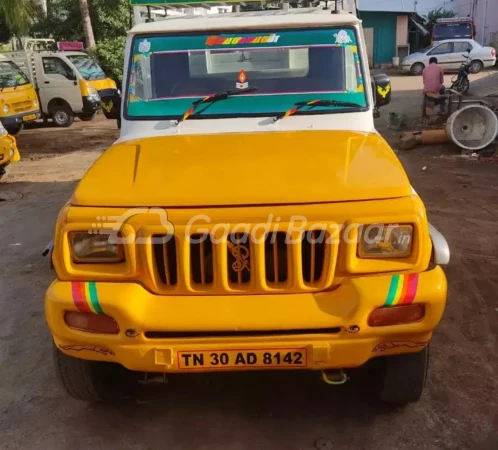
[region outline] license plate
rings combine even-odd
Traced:
[[[306,349],[298,348],[286,348],[284,349],[245,349],[238,350],[180,351],[177,355],[179,369],[192,370],[207,369],[214,370],[256,368],[307,368],[307,354]]]
[[[29,121],[36,120],[37,117],[36,114],[31,114],[33,115],[28,115],[23,117],[23,121]]]

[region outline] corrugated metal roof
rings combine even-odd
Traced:
[[[415,11],[414,0],[358,0],[359,7],[359,11],[372,12],[387,12],[410,13],[414,13]]]

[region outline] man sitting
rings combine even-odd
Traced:
[[[432,115],[434,110],[435,105],[439,105],[442,114],[444,112],[445,102],[445,98],[441,96],[444,94],[445,88],[443,84],[444,82],[444,69],[438,65],[438,61],[436,57],[431,57],[429,61],[429,65],[424,69],[422,74],[424,87],[424,102],[423,115],[426,116],[426,108],[430,110],[430,114]]]

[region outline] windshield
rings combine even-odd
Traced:
[[[457,38],[465,38],[472,39],[472,25],[469,23],[450,23],[446,24],[436,24],[434,28],[434,40],[441,40]]]
[[[97,63],[87,55],[73,55],[67,57],[75,66],[81,75],[85,80],[94,80],[105,79],[106,75]]]
[[[128,84],[126,115],[131,119],[178,119],[191,107],[192,102],[214,93],[232,91],[255,90],[244,95],[232,96],[222,101],[210,103],[196,111],[191,118],[268,116],[285,112],[299,102],[317,99],[357,103],[359,107],[323,106],[299,111],[298,114],[318,114],[361,110],[368,106],[364,90],[362,66],[358,51],[355,28],[319,28],[321,29],[259,31],[207,34],[175,35],[159,35],[135,38]]]
[[[0,88],[14,87],[29,84],[30,82],[27,76],[23,73],[19,67],[12,62],[8,61],[0,61]]]

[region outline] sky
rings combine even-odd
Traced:
[[[411,12],[414,11],[414,6],[415,0],[359,0],[360,10],[363,9],[371,10],[375,9],[378,10],[391,11],[395,10]],[[431,10],[441,7],[448,9],[452,9],[457,6],[459,0],[416,0],[417,2],[416,11],[420,14],[426,14]]]

